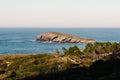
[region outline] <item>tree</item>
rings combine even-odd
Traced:
[[[84,53],[82,52],[81,52],[79,48],[76,46],[73,46],[69,47],[69,49],[67,49],[63,47],[62,49],[64,54],[67,55],[82,55]]]
[[[115,53],[120,50],[120,43],[114,42],[113,43],[109,42],[96,42],[94,43],[89,43],[85,46],[84,53],[93,53],[100,54],[112,52]]]
[[[57,49],[56,48],[56,53],[59,54],[60,54],[59,50]]]
[[[64,47],[62,47],[62,50],[64,54],[67,54],[68,52],[68,50]]]

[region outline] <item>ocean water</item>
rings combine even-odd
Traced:
[[[75,45],[79,47],[81,49],[83,49],[85,46],[85,44],[81,44],[65,43],[50,43],[38,42],[36,41],[36,37],[37,35],[42,33],[45,32],[61,32],[75,35],[86,38],[94,39],[98,41],[105,42],[103,41],[118,42],[120,41],[120,28],[0,28],[0,54],[26,54],[43,53],[55,53],[55,52],[57,48],[60,52],[62,51],[61,48],[63,47],[70,48],[68,47],[73,46]]]

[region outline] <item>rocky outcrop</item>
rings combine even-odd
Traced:
[[[40,41],[54,42],[68,43],[90,43],[97,42],[95,40],[84,38],[80,38],[80,37],[68,34],[61,33],[57,32],[45,32],[45,33],[37,35],[37,39],[35,40]]]

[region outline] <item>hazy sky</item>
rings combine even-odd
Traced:
[[[120,27],[120,0],[0,0],[0,27]]]

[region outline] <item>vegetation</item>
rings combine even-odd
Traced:
[[[106,58],[99,60],[98,60],[94,62],[88,67],[84,66],[82,67],[70,68],[65,70],[52,73],[49,73],[45,75],[44,74],[40,74],[35,76],[26,77],[25,80],[34,80],[32,79],[39,80],[57,80],[55,79],[60,80],[119,80],[120,78],[120,67],[119,69],[120,65],[120,52],[118,56],[118,54],[114,56],[112,55],[107,56]],[[111,57],[112,56],[114,57],[114,59],[112,58],[108,59],[107,57]]]
[[[6,79],[4,80],[16,80],[20,79],[25,80],[22,78],[25,78],[33,75],[44,74],[52,73],[65,70],[69,68],[72,68],[74,66],[72,62],[68,60],[67,61],[67,57],[61,54],[12,54],[8,55],[0,55],[0,80],[2,79],[2,80]]]
[[[74,55],[79,56],[83,54],[83,52],[81,52],[79,48],[77,46],[73,46],[71,47],[68,49],[67,49],[63,47],[62,49],[64,54],[67,55]]]
[[[86,45],[84,50],[83,51],[81,50],[76,46],[72,46],[67,49],[63,47],[62,49],[64,54],[67,55],[74,55],[79,56],[77,55],[91,54],[104,54],[109,53],[113,54],[119,52],[120,52],[120,43],[114,42],[113,43],[109,42],[97,42],[93,43],[89,43]]]
[[[114,42],[113,43],[109,42],[96,42],[94,43],[88,43],[85,48],[84,51],[84,53],[94,53],[98,54],[111,53],[109,52],[114,53],[115,53],[119,51],[120,49],[120,43]]]
[[[101,42],[97,42],[95,43],[88,43],[86,46],[84,50],[78,50],[80,49],[76,46],[73,46],[67,49],[63,47],[62,49],[64,54],[60,54],[60,53],[57,48],[56,53],[57,54],[16,54],[4,55],[0,55],[0,80],[57,80],[55,79],[60,80],[119,80],[120,70],[120,43]]]

